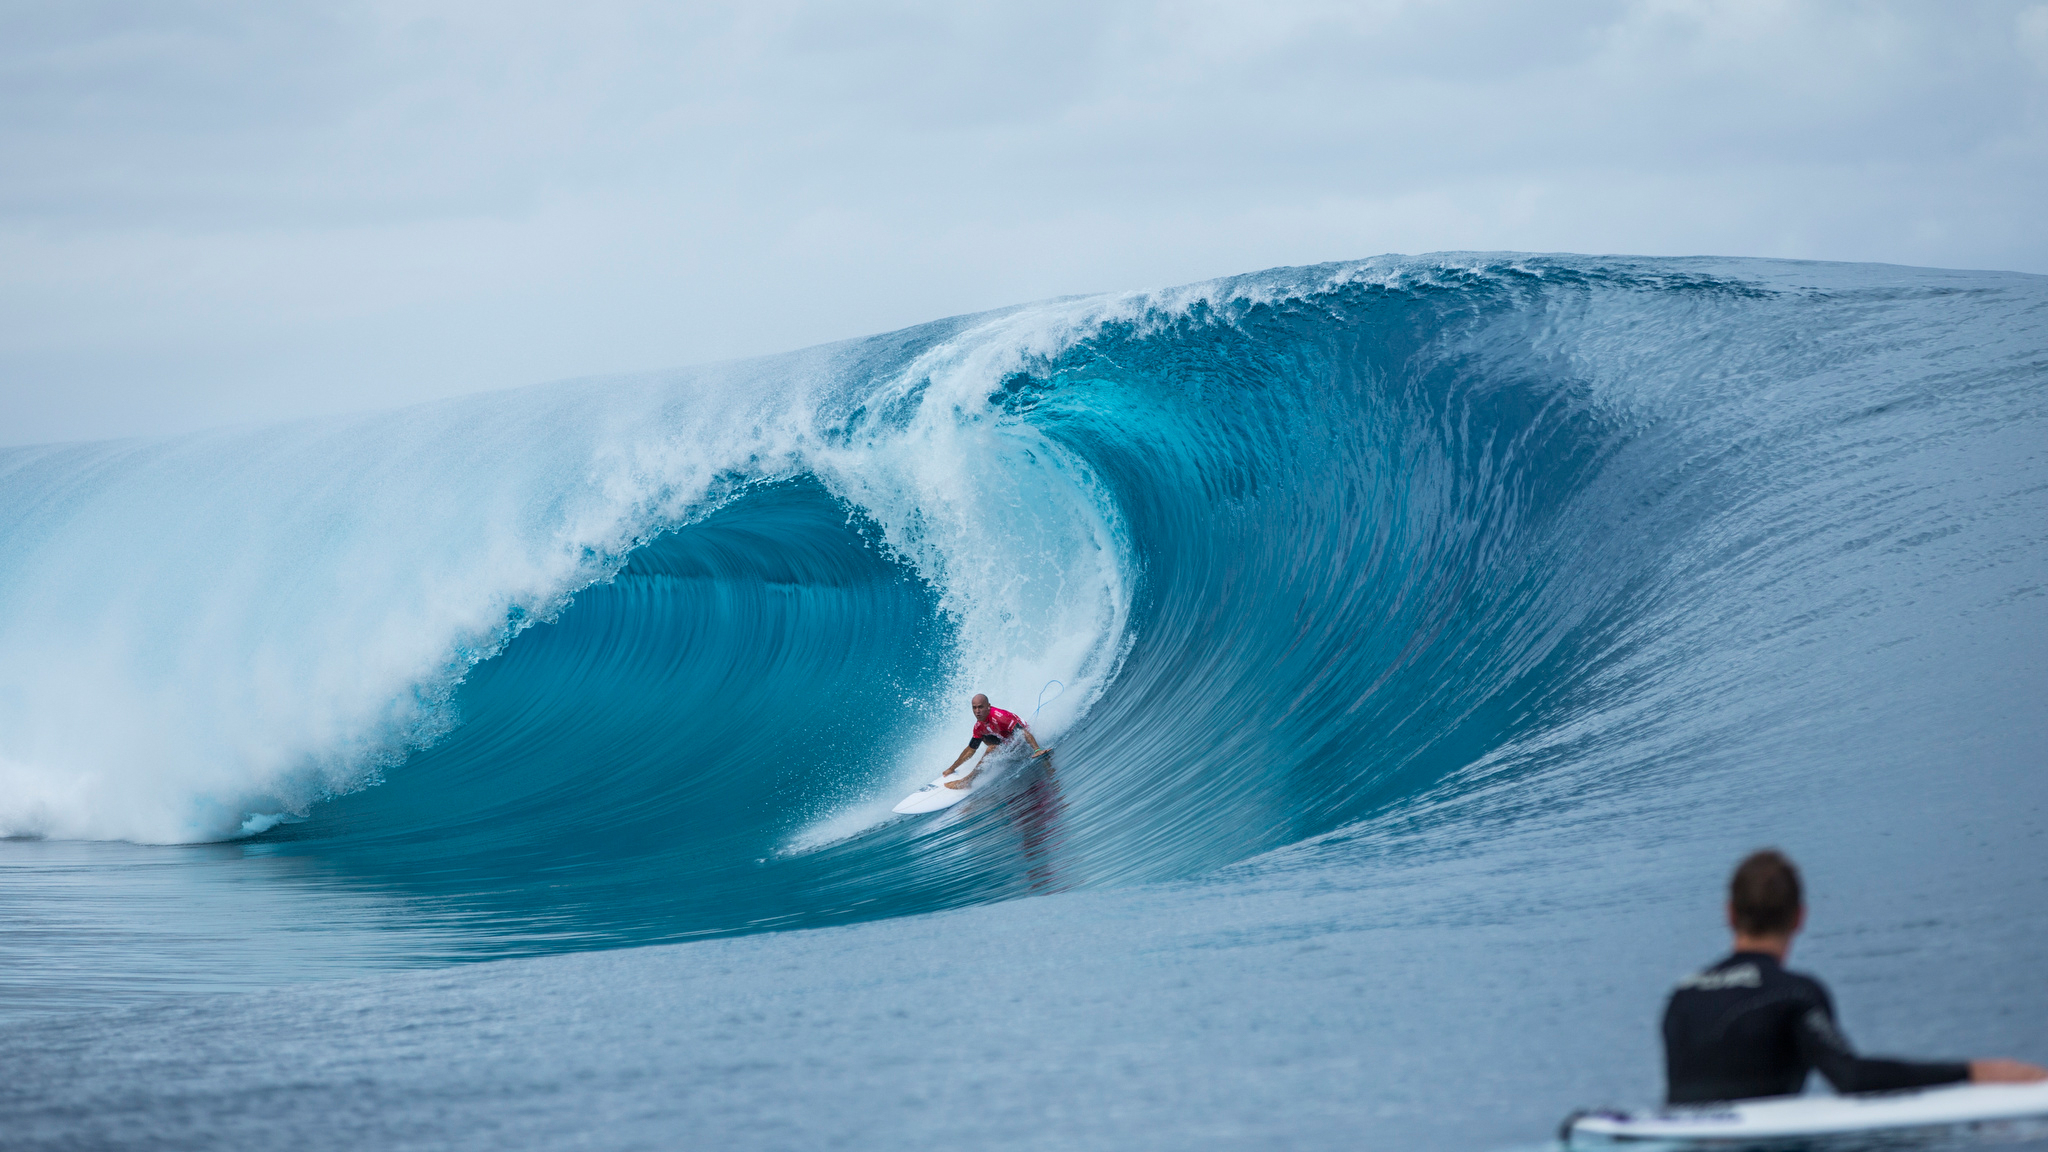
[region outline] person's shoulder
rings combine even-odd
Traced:
[[[1825,985],[1813,975],[1780,967],[1777,971],[1780,982],[1789,990],[1801,993],[1822,1004],[1831,1004],[1831,997]]]
[[[1751,958],[1741,954],[1735,954],[1680,979],[1673,992],[1707,992],[1762,988],[1765,977],[1762,967]]]

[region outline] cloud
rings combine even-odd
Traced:
[[[2037,4],[2018,13],[2014,21],[2020,50],[2040,69],[2048,72],[2048,5]]]
[[[0,7],[0,443],[147,432],[365,406],[561,377],[766,352],[1054,294],[1153,286],[1279,264],[1451,247],[1767,255],[2048,270],[2045,19],[2041,4],[1638,2],[1525,3],[649,4],[359,3],[318,6],[91,3]]]

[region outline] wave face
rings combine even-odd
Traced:
[[[550,385],[373,416],[149,442],[13,450],[0,459],[0,833],[155,843],[237,840],[249,855],[316,858],[346,883],[400,892],[460,931],[456,952],[506,954],[870,918],[1071,888],[1186,876],[1440,798],[1498,792],[1500,809],[1589,788],[1652,787],[1660,764],[1842,703],[1787,687],[1801,651],[1855,654],[1872,605],[1910,601],[1916,572],[1986,571],[1985,605],[2021,597],[2043,554],[2038,452],[2048,279],[2013,275],[1763,262],[1470,256],[1394,259],[1276,271],[1155,294],[1053,301],[786,356],[676,374]],[[888,806],[948,762],[964,741],[971,691],[1027,716],[1056,752],[1054,769],[1014,761],[970,801],[935,817],[893,817]]]

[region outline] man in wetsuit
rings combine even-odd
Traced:
[[[979,772],[989,753],[1020,729],[1036,755],[1044,753],[1028,727],[1016,714],[991,706],[985,694],[975,694],[971,700],[971,708],[976,720],[969,743],[941,776],[949,776],[972,755],[976,746],[984,744],[983,758],[960,780],[947,782],[947,788],[959,789],[967,787]]]
[[[2020,1082],[2048,1079],[2048,1069],[2014,1060],[1990,1059],[1950,1063],[1923,1063],[1858,1057],[1836,1024],[1831,998],[1819,981],[1783,968],[1794,935],[1804,926],[1804,909],[1798,872],[1783,854],[1766,849],[1742,861],[1731,882],[1728,918],[1735,935],[1733,955],[1682,981],[1672,993],[1663,1021],[1669,1103],[1686,1104],[1800,1093],[1810,1070],[1817,1068],[1838,1091],[1846,1093],[1904,1089],[1956,1082]]]

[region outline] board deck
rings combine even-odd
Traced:
[[[947,781],[958,779],[960,774],[950,777],[942,774],[895,804],[893,811],[899,814],[922,814],[939,811],[955,805],[990,784],[1008,765],[1007,757],[1004,761],[985,766],[969,787],[960,789],[946,788]],[[1032,756],[1031,761],[1051,755],[1052,748],[1043,748]]]
[[[1637,1142],[1652,1142],[1701,1147],[1737,1146],[1760,1140],[1821,1137],[2037,1120],[2048,1120],[2048,1083],[2026,1084],[1964,1084],[1892,1093],[1779,1097],[1711,1105],[1675,1107],[1636,1112],[1588,1112],[1568,1119],[1560,1136],[1574,1148]]]
[[[959,778],[957,773],[954,777],[939,776],[894,805],[893,811],[900,814],[922,814],[942,810],[960,802],[969,796],[980,782],[979,778],[967,788],[953,789],[945,787],[948,780]]]

